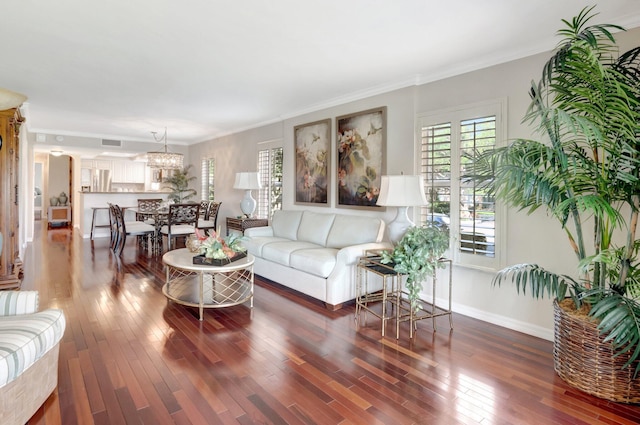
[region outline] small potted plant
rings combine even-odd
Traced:
[[[429,223],[423,226],[411,227],[391,251],[383,251],[381,262],[385,264],[393,264],[394,270],[406,276],[405,288],[412,309],[415,313],[421,309],[420,296],[423,281],[429,276],[433,276],[438,268],[443,268],[444,264],[438,261],[449,247],[449,233],[447,228],[433,223]]]

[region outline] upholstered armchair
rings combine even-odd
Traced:
[[[59,348],[66,324],[63,312],[58,309],[49,309],[38,312],[38,291],[0,291],[0,425],[24,425],[47,399],[58,385],[58,362]]]

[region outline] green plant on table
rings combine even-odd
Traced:
[[[383,251],[381,262],[385,264],[393,264],[395,272],[407,275],[405,286],[412,310],[416,312],[421,308],[420,299],[420,293],[422,289],[422,282],[429,276],[433,276],[438,267],[445,267],[439,260],[449,247],[449,233],[446,227],[430,223],[423,226],[409,228],[402,238],[391,251]]]
[[[559,300],[571,296],[577,308],[586,303],[592,317],[598,320],[600,332],[612,343],[618,353],[631,353],[630,359],[625,366],[640,358],[640,274],[637,258],[640,241],[635,238],[640,203],[640,46],[619,55],[613,32],[624,29],[615,25],[587,25],[594,16],[590,7],[584,9],[557,33],[564,38],[543,68],[541,80],[530,88],[531,103],[524,120],[537,126],[538,132],[547,140],[540,141],[517,139],[508,145],[479,156],[475,163],[475,174],[471,177],[509,205],[531,213],[542,206],[559,222],[577,258],[578,279],[548,271],[535,264],[518,264],[502,270],[493,281],[496,285],[510,278],[519,290],[539,298],[546,294]]]
[[[232,259],[239,253],[246,251],[246,248],[240,243],[245,239],[241,234],[233,233],[223,238],[218,232],[212,231],[207,235],[196,228],[196,236],[200,242],[200,254],[203,254],[206,258],[221,259]]]

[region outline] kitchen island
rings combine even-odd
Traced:
[[[116,204],[125,209],[125,220],[136,220],[132,212],[126,212],[127,208],[137,207],[138,199],[156,199],[160,198],[166,200],[170,192],[152,191],[146,191],[142,192],[79,192],[73,207],[78,209],[75,222],[75,226],[81,233],[83,238],[89,238],[91,235],[91,231],[94,208],[99,208],[96,212],[96,225],[109,225],[109,220],[108,203]],[[108,227],[96,227],[93,233],[93,237],[110,237],[110,232]]]

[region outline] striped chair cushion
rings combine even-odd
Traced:
[[[59,342],[63,336],[66,324],[63,312],[58,309],[49,309],[33,314],[23,314],[0,317],[0,388],[12,381],[31,366]]]
[[[38,309],[39,297],[38,291],[0,291],[0,316],[35,313]]]

